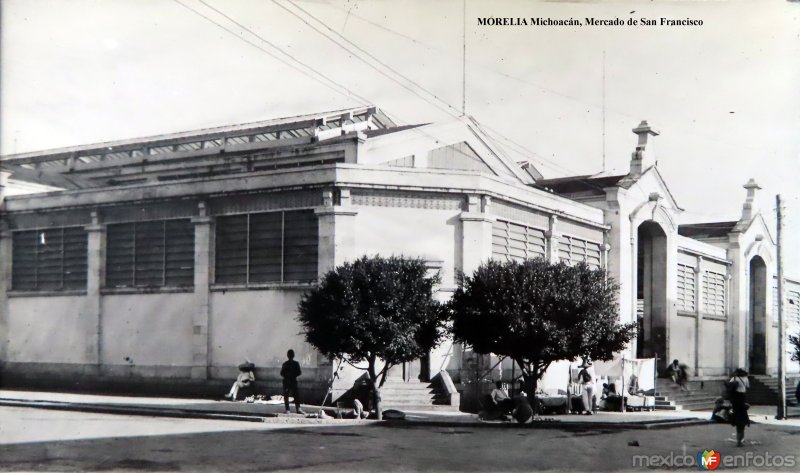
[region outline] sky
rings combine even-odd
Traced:
[[[775,195],[784,199],[784,235],[787,275],[800,275],[800,2],[781,0],[737,1],[424,1],[88,0],[3,0],[0,14],[0,155],[174,132],[324,111],[373,103],[403,123],[428,123],[461,114],[463,89],[467,113],[481,123],[515,159],[524,152],[547,178],[581,174],[626,174],[636,138],[631,131],[643,118],[662,133],[651,142],[657,166],[683,210],[681,223],[738,220],[746,193],[742,185],[753,177],[762,188],[756,202],[775,233]],[[589,26],[586,19],[689,19],[704,22],[698,26]],[[583,26],[480,25],[479,18],[521,18],[581,19]]]

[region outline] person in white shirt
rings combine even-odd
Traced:
[[[728,396],[732,404],[733,416],[733,423],[736,427],[737,439],[737,446],[743,446],[745,427],[750,424],[748,413],[749,406],[746,402],[746,393],[749,388],[748,372],[741,368],[735,370],[731,379],[728,383]]]
[[[491,393],[491,398],[494,405],[498,407],[504,414],[512,412],[515,406],[513,400],[509,396],[507,392],[502,388],[502,382],[500,381],[495,382],[496,387]]]
[[[582,386],[582,398],[585,414],[592,415],[594,407],[594,393],[595,389],[594,378],[591,368],[592,364],[590,362],[584,361],[578,374],[578,381]]]
[[[239,366],[239,373],[236,380],[233,384],[229,393],[224,396],[233,401],[235,401],[237,397],[239,389],[244,387],[248,387],[256,380],[253,372],[254,366],[248,362]]]

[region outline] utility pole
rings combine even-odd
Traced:
[[[603,50],[602,61],[602,172],[606,172],[606,79],[605,74],[606,70],[605,57],[605,50]]]
[[[786,333],[783,309],[784,301],[784,289],[782,239],[782,209],[781,196],[776,194],[777,244],[777,283],[778,299],[777,304],[779,333],[778,352],[779,402],[777,408],[776,419],[782,420],[786,418],[786,388],[785,384],[786,376],[785,358],[786,346]]]
[[[466,116],[466,0],[462,0],[462,18],[463,22],[462,27],[462,108],[462,116]]]

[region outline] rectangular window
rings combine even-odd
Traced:
[[[696,308],[696,281],[694,267],[682,264],[678,264],[677,279],[677,310],[687,312],[695,312]]]
[[[800,328],[800,292],[788,290],[786,289],[786,285],[784,285],[784,301],[783,310],[784,319],[789,327],[793,325]],[[773,288],[773,320],[777,323],[779,318],[778,315],[778,290],[776,284]]]
[[[506,221],[498,220],[493,223],[492,250],[492,258],[502,261],[512,261],[510,260],[522,261],[545,256],[545,240],[544,231],[534,228]]]
[[[723,274],[705,270],[703,280],[703,305],[704,313],[712,315],[726,316],[726,298],[725,275]]]
[[[192,287],[194,282],[194,226],[190,219],[177,219],[107,225],[106,264],[106,287],[112,288],[127,287]]]
[[[779,318],[778,315],[778,292],[777,281],[773,284],[772,297],[772,306],[773,310],[772,311],[773,321],[777,323]]]
[[[293,282],[306,282],[318,279],[318,219],[312,210],[291,211],[271,212],[219,217],[216,224],[215,279],[216,284],[247,284]]]
[[[566,235],[562,235],[559,239],[559,260],[567,264],[575,264],[582,261],[587,263],[593,269],[597,269],[601,267],[601,245],[597,243],[592,242]]]
[[[796,328],[800,328],[800,292],[792,291],[786,291],[786,297],[787,299],[785,303],[784,308],[786,315],[785,319],[787,322],[787,326],[793,326]]]
[[[13,232],[12,241],[12,290],[52,290],[85,289],[87,272],[87,233],[83,227],[64,227],[39,230]]]

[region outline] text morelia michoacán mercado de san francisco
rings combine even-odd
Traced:
[[[620,18],[618,17],[611,19],[588,17],[583,19],[575,18],[571,18],[525,17],[477,17],[479,26],[597,26],[703,26],[703,20],[687,18],[668,18],[664,17],[656,18],[648,18],[644,17],[634,18]]]

